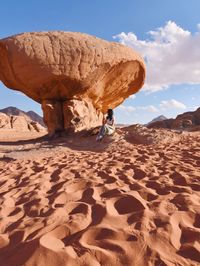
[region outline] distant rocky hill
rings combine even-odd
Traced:
[[[44,127],[46,127],[46,125],[45,125],[42,117],[33,111],[29,111],[25,113],[34,121],[37,122]]]
[[[46,130],[46,128],[42,126],[37,122],[36,121],[32,121],[30,118],[28,119],[24,116],[6,115],[8,114],[2,113],[0,111],[0,130],[12,130],[20,132],[42,132]]]
[[[168,118],[162,115],[159,116],[150,121],[147,125],[149,125],[156,122],[161,121],[168,119]]]
[[[195,111],[191,112],[187,112],[179,115],[174,119],[168,119],[151,123],[147,126],[150,128],[160,128],[179,129],[198,130],[200,130],[200,108],[199,108]]]
[[[25,112],[15,107],[6,107],[8,108],[1,109],[0,112],[0,130],[11,130],[23,132],[42,132],[46,130],[42,117],[41,117],[33,111]]]
[[[5,109],[0,109],[0,113],[3,113],[10,116],[20,116],[25,117],[29,122],[29,120],[32,121],[39,123],[42,127],[45,127],[45,125],[42,117],[33,111],[30,111],[26,112],[19,109],[15,107],[9,106],[11,107],[3,108]]]

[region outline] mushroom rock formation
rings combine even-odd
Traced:
[[[47,125],[49,133],[71,129],[76,131],[98,125],[101,123],[103,113],[109,108],[115,108],[131,95],[137,92],[143,86],[145,75],[145,66],[142,58],[130,48],[124,46],[118,43],[110,42],[85,34],[69,32],[55,32],[26,33],[13,36],[0,40],[0,79],[8,88],[20,91],[39,103],[41,103],[44,114],[44,120]]]

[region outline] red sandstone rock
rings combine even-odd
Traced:
[[[199,107],[196,111],[192,112],[187,112],[179,115],[174,119],[167,119],[162,121],[158,121],[150,124],[149,126],[148,124],[148,128],[160,128],[179,129],[184,129],[195,130],[199,130],[200,122],[200,109]]]
[[[21,91],[31,98],[42,104],[45,119],[49,132],[53,133],[58,130],[64,130],[64,128],[72,128],[75,130],[80,130],[100,123],[102,113],[106,112],[108,108],[114,108],[123,102],[126,98],[135,93],[141,88],[144,82],[145,74],[145,67],[142,58],[130,48],[124,46],[118,43],[108,42],[95,37],[80,33],[64,32],[43,32],[39,33],[25,33],[0,40],[0,80],[8,87],[12,89]]]
[[[4,128],[5,129],[11,129],[10,117],[7,115],[3,113],[0,113],[0,129]]]
[[[91,127],[95,127],[102,123],[103,117],[102,113],[94,108],[94,107],[90,101],[76,100],[75,99],[64,102],[63,108],[64,120],[64,126],[67,131],[70,127],[73,131],[74,127],[77,131],[84,129],[88,129]]]
[[[31,131],[32,132],[42,132],[46,130],[45,128],[41,126],[38,122],[32,121],[29,119],[27,119],[23,116],[19,116],[7,115],[3,113],[0,113],[0,130],[7,130],[5,129],[13,130],[21,132],[27,132]]]

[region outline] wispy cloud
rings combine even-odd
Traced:
[[[131,112],[137,113],[140,111],[145,111],[149,113],[155,113],[166,110],[178,109],[182,109],[183,110],[187,108],[185,104],[181,102],[174,99],[169,99],[171,100],[164,100],[160,102],[161,103],[157,105],[159,106],[150,105],[140,106],[122,105],[121,105],[116,108],[120,111],[124,111],[128,113],[133,113]]]
[[[133,112],[137,109],[135,107],[131,106],[120,105],[118,108],[120,110],[122,110],[128,112]]]
[[[148,32],[150,39],[143,40],[139,40],[133,32],[125,33],[123,32],[113,37],[123,44],[133,48],[142,54],[146,62],[147,68],[147,77],[144,89],[148,92],[153,92],[166,89],[173,84],[200,84],[200,24],[197,25],[197,32],[194,34],[182,28],[172,21],[168,21],[164,27],[161,27],[153,31]]]
[[[186,108],[185,104],[182,103],[174,99],[170,99],[172,100],[161,101],[160,106],[160,107],[162,110],[171,109],[186,109]]]
[[[129,98],[134,99],[137,97],[133,94],[134,95],[129,96]]]
[[[149,106],[140,106],[136,108],[139,110],[144,110],[145,111],[154,113],[159,111],[156,107],[152,105],[147,105]]]
[[[133,112],[141,110],[143,111],[152,112],[157,112],[159,111],[156,107],[152,105],[144,106],[135,106],[135,107],[128,105],[129,106],[125,105],[121,105],[118,107],[118,111],[119,110],[125,111],[130,113]]]
[[[27,97],[25,94],[19,91],[14,91],[14,94],[17,95]]]

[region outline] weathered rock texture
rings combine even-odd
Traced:
[[[102,113],[106,112],[108,108],[114,108],[123,102],[126,98],[135,93],[141,88],[144,82],[145,74],[145,68],[144,63],[141,57],[131,49],[120,44],[105,41],[85,34],[68,32],[43,32],[39,33],[27,33],[0,40],[0,80],[8,87],[12,89],[21,91],[34,100],[42,104],[44,115],[50,133],[70,128],[78,130],[98,124],[101,122]]]
[[[11,106],[7,107],[2,109],[0,109],[0,113],[4,113],[11,116],[22,116],[26,118],[26,120],[30,121],[34,121],[39,123],[42,127],[45,127],[45,125],[42,117],[33,111],[29,111],[27,112],[23,111],[18,108]]]
[[[0,112],[0,130],[12,130],[22,132],[42,132],[46,130],[45,128],[41,126],[38,122],[32,121],[29,119],[27,119],[23,116],[6,115],[6,114]]]
[[[196,111],[192,112],[187,112],[179,115],[174,119],[167,119],[162,121],[158,121],[150,124],[147,126],[150,128],[165,128],[174,129],[178,129],[183,130],[181,129],[194,130],[200,130],[200,109],[199,107]]]

